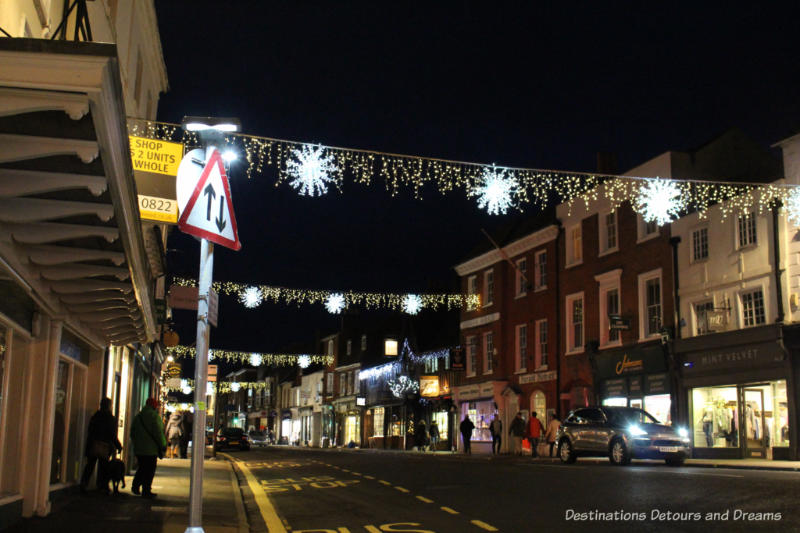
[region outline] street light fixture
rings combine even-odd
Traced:
[[[187,131],[196,132],[205,132],[212,131],[220,133],[231,133],[241,131],[241,124],[238,119],[229,117],[213,117],[185,116],[182,121],[182,128]]]

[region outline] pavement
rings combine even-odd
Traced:
[[[48,516],[23,519],[6,531],[15,533],[28,532],[33,533],[59,531],[134,533],[150,532],[183,533],[189,525],[190,459],[165,459],[159,461],[152,489],[158,495],[152,500],[133,495],[130,491],[133,476],[126,476],[126,489],[120,488],[120,494],[105,495],[94,489],[83,495],[75,488],[54,501],[52,511]],[[204,463],[203,500],[203,514],[202,527],[206,533],[244,533],[250,531],[237,478],[229,461],[219,458],[217,460],[207,459]]]

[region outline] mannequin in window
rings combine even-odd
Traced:
[[[706,441],[707,447],[713,447],[713,418],[714,414],[712,406],[708,406],[704,409],[701,421],[703,433],[705,434]]]
[[[726,401],[722,398],[718,398],[714,400],[713,417],[714,427],[716,431],[715,436],[721,438],[727,438],[727,437],[731,430],[731,414],[726,406]]]

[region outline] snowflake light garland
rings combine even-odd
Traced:
[[[659,226],[663,226],[679,216],[680,211],[685,208],[685,203],[682,197],[682,192],[677,183],[672,180],[656,178],[647,180],[641,188],[635,203],[636,210],[642,217],[645,222],[655,222]]]
[[[237,382],[232,382],[230,385],[230,390],[233,392],[237,392],[241,389],[241,385]]]
[[[250,365],[253,366],[257,367],[261,365],[263,360],[260,353],[252,353],[250,357]]]
[[[299,367],[304,369],[308,367],[311,363],[311,358],[307,355],[300,355],[297,359],[297,364]]]
[[[344,296],[340,293],[333,293],[328,296],[325,302],[325,306],[328,312],[332,314],[337,314],[341,313],[345,306],[345,300]]]
[[[405,297],[403,304],[403,311],[408,314],[415,315],[419,313],[423,306],[421,298],[417,295],[413,294],[410,294]]]
[[[396,380],[390,380],[386,382],[390,390],[395,397],[400,398],[410,393],[417,393],[419,390],[419,386],[418,382],[404,375],[400,375]]]
[[[244,364],[248,364],[252,362],[255,355],[261,357],[261,362],[259,366],[263,365],[270,366],[285,366],[296,365],[301,358],[308,360],[309,364],[316,363],[327,365],[333,363],[333,356],[326,355],[306,354],[281,354],[233,351],[218,349],[213,349],[213,356],[216,359],[228,362],[236,362]],[[191,358],[196,357],[196,351],[195,347],[178,345],[173,347],[166,347],[166,353],[176,358],[184,357]],[[209,351],[211,357],[212,351]]]
[[[516,180],[512,177],[508,176],[505,170],[499,170],[493,165],[484,169],[481,178],[480,184],[472,193],[473,196],[478,196],[478,207],[482,209],[485,208],[489,214],[496,215],[501,213],[506,214],[508,209],[513,203],[512,195],[516,195],[518,188]]]
[[[254,286],[249,286],[242,291],[239,295],[239,301],[246,307],[252,309],[257,307],[261,304],[263,300],[263,296],[260,289]]]
[[[332,175],[338,172],[334,157],[326,152],[322,146],[313,147],[309,145],[303,145],[301,149],[295,149],[291,152],[290,157],[286,162],[286,173],[293,178],[289,183],[302,196],[308,195],[313,197],[317,195],[321,196],[328,191],[328,183],[334,182]]]
[[[800,226],[800,188],[798,188],[793,190],[788,197],[786,203],[787,217],[790,223],[794,224],[796,226]]]

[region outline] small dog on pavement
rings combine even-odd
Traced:
[[[108,462],[108,474],[113,486],[113,492],[117,495],[119,492],[119,486],[121,482],[122,488],[125,488],[125,467],[124,462],[120,459],[115,457]]]

